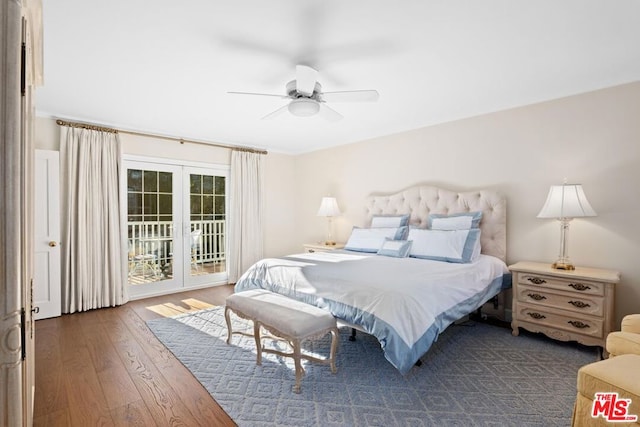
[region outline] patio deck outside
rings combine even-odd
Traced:
[[[171,221],[137,222],[129,221],[128,226],[128,280],[130,285],[137,285],[155,282],[172,278],[174,257],[173,248],[173,226]],[[185,239],[185,244],[190,246],[190,275],[203,275],[222,272],[226,270],[225,233],[225,220],[201,220],[191,222],[191,239]]]

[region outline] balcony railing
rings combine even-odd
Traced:
[[[173,246],[174,230],[172,221],[156,221],[154,222],[128,222],[128,243],[129,259],[141,255],[153,255],[155,261],[162,270],[171,265],[173,256]],[[224,220],[208,220],[204,221],[191,221],[191,238],[185,240],[185,244],[190,246],[191,264],[222,263],[226,261],[225,242],[226,229]],[[201,230],[201,234],[197,235],[196,230]]]

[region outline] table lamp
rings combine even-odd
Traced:
[[[335,245],[336,243],[332,238],[332,217],[340,215],[340,211],[335,198],[333,197],[323,197],[321,203],[320,207],[317,213],[317,216],[327,217],[328,223],[328,227],[327,238],[324,245]]]
[[[573,218],[584,217],[592,217],[597,215],[590,205],[580,184],[565,184],[561,185],[554,185],[550,187],[547,199],[543,207],[537,216],[539,218],[555,218],[559,220],[561,228],[560,247],[560,252],[558,260],[552,264],[552,268],[566,270],[575,270],[574,266],[569,259],[567,245],[567,238],[570,222]]]

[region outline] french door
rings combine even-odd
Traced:
[[[132,298],[170,292],[205,285],[226,283],[226,249],[227,245],[226,216],[228,200],[227,193],[228,168],[191,163],[181,164],[125,157],[122,181],[126,200],[123,214],[126,218],[126,246],[128,250],[128,273],[129,293]]]

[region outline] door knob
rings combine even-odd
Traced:
[[[50,247],[54,247],[57,246],[57,242],[55,241],[50,241],[49,244]]]

